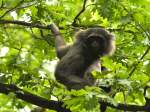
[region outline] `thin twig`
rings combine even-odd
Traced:
[[[22,5],[22,6],[15,8],[18,9],[23,9],[34,5],[38,3],[39,2],[30,2],[32,3]]]
[[[4,4],[3,0],[2,0],[1,4],[0,9],[3,8]]]
[[[149,45],[145,52],[141,57],[138,62],[132,69],[128,76],[129,79],[131,76],[135,71],[137,67],[141,61],[142,60],[143,60],[145,56],[149,53],[150,47]]]
[[[31,2],[29,3],[25,3],[22,5],[17,7],[12,11],[16,10],[15,11],[19,9],[22,9],[27,8],[31,6],[35,5],[39,2]],[[11,7],[6,7],[2,6],[4,7],[0,7],[0,9],[3,9],[1,10],[5,9],[9,10],[13,8]]]
[[[130,73],[129,72],[128,78],[132,77],[131,76],[135,71],[138,65],[140,64],[141,60],[143,60],[145,56],[149,53],[150,47],[149,45],[146,50],[139,60],[138,63],[133,66]],[[146,38],[147,36],[149,40],[150,38],[150,36],[144,29],[141,25],[141,24],[138,23],[136,27],[138,29],[143,31],[146,35]],[[130,11],[128,11],[128,10],[123,4],[122,6],[127,13],[130,13]],[[133,15],[130,15],[133,20],[134,20],[134,19]],[[138,27],[139,25],[140,29]]]
[[[83,6],[81,10],[76,16],[74,19],[73,23],[72,24],[74,27],[76,25],[78,17],[85,11],[86,7],[87,0],[84,0]]]
[[[15,24],[20,25],[27,26],[31,28],[38,28],[45,29],[49,29],[49,27],[48,26],[44,26],[38,23],[29,23],[22,21],[12,20],[14,21],[10,20],[0,20],[0,24]]]
[[[141,61],[142,60],[143,60],[145,56],[149,53],[150,47],[149,45],[146,50],[139,60],[137,64],[135,64],[128,76],[128,78],[131,77],[131,76],[135,71],[137,67]],[[150,35],[146,32],[145,31],[143,27],[142,28],[141,24],[138,23],[138,25],[146,35],[146,38],[147,36],[150,40]],[[137,28],[137,29],[141,30],[138,28]]]
[[[27,26],[31,28],[35,28],[46,29],[51,29],[47,26],[45,26],[39,23],[29,23],[24,21],[12,20],[0,20],[0,24],[14,24],[18,25]],[[81,28],[90,28],[97,27],[104,28],[102,26],[96,25],[86,25],[88,26],[83,25],[79,25],[73,26],[73,27],[68,25],[68,27],[74,28],[78,28],[76,27]],[[112,29],[108,28],[107,30],[111,31],[109,32],[113,32],[117,31],[118,32],[123,30],[121,29]],[[137,33],[130,30],[124,30],[124,32],[129,33],[133,33],[131,34]],[[9,28],[15,28],[17,27],[9,26]],[[59,29],[66,29],[63,27],[59,27]],[[19,28],[20,30],[20,27]]]
[[[0,20],[2,18],[8,13],[13,11],[25,1],[23,0],[19,2],[16,6],[11,9],[7,10],[1,17],[0,15]]]

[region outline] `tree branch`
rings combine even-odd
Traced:
[[[100,105],[102,103],[108,106],[119,110],[122,110],[126,109],[126,111],[133,111],[131,112],[139,111],[143,111],[147,112],[147,110],[150,110],[150,106],[144,105],[145,106],[133,105],[125,104],[127,105],[119,103],[116,105],[116,106],[110,103],[99,100]]]
[[[22,21],[14,20],[0,20],[0,24],[14,24],[18,25],[27,26],[31,28],[35,28],[46,29],[50,29],[49,25],[47,26],[45,26],[39,23],[30,23]],[[86,25],[81,25],[75,24],[77,25],[73,27],[76,28],[74,27],[85,28],[90,28],[97,27],[104,28],[102,26],[96,25],[90,25],[86,26],[88,25],[84,26]],[[121,29],[106,29],[109,30],[110,32],[114,32],[116,31],[119,32],[123,30]],[[137,33],[130,30],[124,30],[124,32],[129,33],[133,33],[131,34]],[[65,29],[63,27],[59,27],[59,29]]]
[[[63,103],[59,101],[48,100],[39,96],[33,94],[21,89],[14,85],[4,84],[0,83],[0,93],[9,94],[11,92],[13,92],[16,96],[18,98],[30,103],[41,107],[46,108],[53,110],[55,110],[59,112],[69,112],[71,111],[65,108],[62,107]]]
[[[25,1],[24,0],[20,1],[14,8],[7,10],[1,17],[0,15],[0,20],[2,18],[8,13],[13,11]]]
[[[63,105],[63,102],[59,101],[55,101],[46,99],[31,93],[17,87],[17,86],[10,84],[4,84],[0,83],[0,93],[6,94],[6,95],[10,93],[11,92],[13,92],[16,96],[16,97],[25,101],[32,104],[45,108],[47,108],[52,110],[56,110],[58,112],[71,112],[70,110],[65,108],[66,107],[61,106]],[[100,105],[101,104],[104,104],[110,107],[122,110],[124,110],[125,107],[127,111],[145,111],[150,110],[150,105],[141,106],[135,105],[126,105],[118,103],[118,105],[116,106],[110,103],[102,101],[103,100],[99,100]]]
[[[86,8],[86,4],[87,0],[84,0],[83,6],[81,10],[76,16],[74,19],[73,23],[71,24],[74,26],[76,26],[77,23],[76,23],[79,16],[84,12]]]
[[[135,64],[135,65],[132,69],[128,76],[129,79],[131,76],[135,71],[137,67],[141,61],[142,60],[143,60],[145,56],[149,53],[150,47],[149,45],[146,50],[139,60],[137,64]]]
[[[27,26],[31,28],[38,28],[45,29],[49,29],[49,27],[48,26],[44,26],[38,23],[28,23],[23,21],[11,20],[0,20],[0,24],[15,24],[20,25]]]

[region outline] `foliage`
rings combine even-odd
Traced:
[[[99,88],[97,87],[87,87],[86,89],[77,91],[68,91],[56,82],[53,74],[55,66],[58,60],[55,54],[53,34],[52,36],[50,30],[37,28],[30,28],[30,27],[11,24],[0,23],[0,83],[14,84],[28,91],[44,97],[44,98],[64,101],[64,106],[76,112],[97,112],[99,109],[99,98],[114,105],[118,103],[128,104],[145,105],[146,102],[145,97],[150,97],[150,90],[148,89],[145,95],[145,87],[150,86],[150,55],[149,51],[150,47],[150,0],[87,0],[84,8],[83,4],[84,0],[0,0],[0,20],[16,20],[36,24],[48,25],[54,22],[60,27],[61,31],[67,42],[71,43],[74,39],[72,38],[74,33],[78,30],[81,29],[100,26],[110,30],[116,37],[116,44],[117,48],[115,54],[110,57],[104,57],[102,60],[103,65],[109,69],[109,72],[101,73],[94,72],[95,77],[99,79],[99,84],[106,86],[110,85],[112,87],[112,91],[108,94]],[[17,99],[13,93],[11,93],[7,96],[0,94],[0,111],[5,112],[9,111],[16,112],[23,110],[27,112],[35,108],[35,106]],[[112,108],[108,108],[108,111],[117,111]],[[82,9],[84,10],[77,18],[77,15]],[[45,110],[51,112],[51,110]]]

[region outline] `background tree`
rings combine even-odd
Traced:
[[[116,112],[116,110],[129,111],[150,111],[150,57],[149,51],[150,47],[150,1],[148,0],[96,0],[0,0],[0,94],[0,112],[7,112],[9,111],[14,112],[22,111],[27,112],[39,110],[47,112],[57,111],[64,112],[70,111],[79,112],[98,112],[101,104],[107,105],[107,111]],[[74,40],[73,35],[77,30],[93,27],[103,27],[116,35],[116,41],[117,49],[115,53],[111,58],[106,57],[102,59],[103,65],[107,67],[109,71],[101,74],[95,71],[94,70],[93,75],[100,80],[101,85],[106,86],[111,86],[111,93],[106,93],[101,89],[94,87],[87,87],[86,89],[77,91],[68,91],[61,85],[56,82],[53,73],[57,60],[55,52],[53,35],[47,26],[54,22],[57,24],[66,40],[71,43]],[[43,107],[42,109],[34,109],[36,106]]]

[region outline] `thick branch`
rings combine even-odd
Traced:
[[[30,103],[41,107],[46,108],[53,110],[55,110],[59,112],[70,112],[70,110],[66,110],[68,109],[62,107],[62,105],[63,103],[58,101],[48,100],[39,96],[33,94],[23,90],[14,85],[4,84],[0,83],[0,93],[9,94],[11,92],[13,92],[16,96],[18,98]]]
[[[16,96],[18,98],[30,103],[41,107],[46,108],[53,110],[56,110],[58,112],[70,112],[70,110],[65,108],[66,107],[61,106],[63,105],[63,102],[58,101],[48,100],[39,96],[33,94],[21,89],[14,85],[4,84],[0,83],[0,93],[9,94],[11,92],[13,92]],[[114,106],[113,104],[99,100],[100,105],[101,104],[104,104],[110,107],[122,110],[124,110],[125,107],[127,111],[145,111],[150,110],[150,106],[148,105],[143,106],[133,105],[129,105],[119,104],[119,102],[117,106]]]
[[[119,110],[123,110],[135,112],[136,111],[143,111],[147,112],[145,111],[150,110],[150,106],[146,105],[142,106],[135,105],[131,105],[125,104],[127,105],[118,103],[118,105],[116,106],[110,103],[101,101],[100,99],[99,101],[100,105],[102,103],[110,107],[115,108]]]

